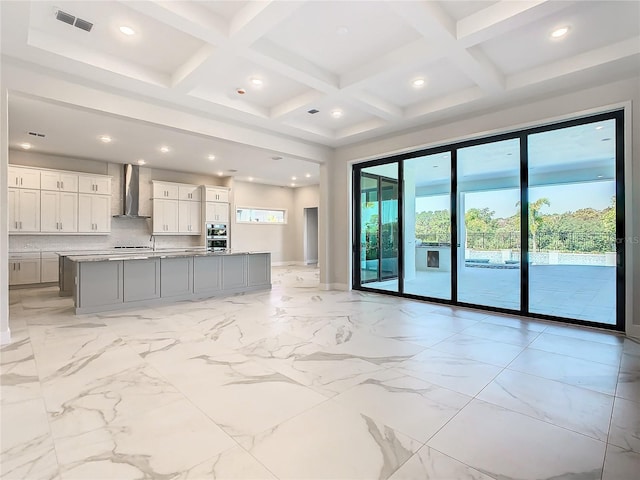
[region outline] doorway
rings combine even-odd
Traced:
[[[304,264],[309,265],[318,264],[318,207],[308,207],[304,209]]]

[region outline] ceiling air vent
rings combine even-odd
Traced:
[[[85,31],[90,32],[93,26],[92,23],[80,18],[78,18],[68,13],[61,10],[56,10],[55,13],[56,19],[63,22],[76,27]]]
[[[76,19],[76,17],[65,12],[57,9],[56,14],[56,19],[70,25],[73,25]]]
[[[29,135],[44,138],[45,136],[45,134],[31,131],[28,132]]]
[[[93,24],[85,20],[78,18],[77,18],[75,22],[74,26],[83,30],[90,32],[93,26]]]
[[[308,113],[311,114],[315,114],[319,112],[319,110],[318,110],[314,108],[315,109],[308,110]]]

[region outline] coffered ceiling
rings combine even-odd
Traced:
[[[224,129],[197,129],[200,137],[252,146],[246,157],[265,164],[265,159],[277,154],[296,162],[309,162],[314,174],[332,149],[504,105],[530,100],[574,88],[640,74],[640,2],[632,1],[260,1],[2,1],[2,64],[13,64],[120,96],[124,105],[131,99],[186,113],[201,122],[222,122]],[[282,150],[251,136],[244,142],[231,132],[235,129],[249,129],[282,142]],[[90,33],[55,19],[59,10],[94,24]],[[180,135],[192,133],[186,124],[172,126]],[[192,152],[198,159],[190,168],[213,168]],[[288,152],[287,141],[310,147]],[[569,30],[557,39],[550,34],[563,26]],[[23,91],[35,103],[41,100],[36,92]],[[125,25],[136,33],[127,36],[119,30]],[[16,102],[16,111],[31,102]],[[65,109],[77,106],[65,99]],[[158,128],[169,122],[157,119]],[[10,140],[19,142],[17,131]],[[293,173],[286,170],[286,183]]]

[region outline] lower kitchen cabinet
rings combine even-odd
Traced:
[[[41,257],[40,272],[40,282],[45,283],[58,282],[59,276],[59,260],[58,255],[52,254],[42,253]]]
[[[225,290],[239,289],[247,286],[246,255],[231,255],[229,256],[222,256],[222,288]]]
[[[160,264],[160,275],[161,297],[169,297],[190,295],[193,291],[193,267],[194,261],[193,257],[179,257],[177,258],[162,258]]]
[[[124,301],[129,302],[156,299],[160,297],[160,258],[148,258],[150,259],[130,260],[124,261]]]
[[[9,258],[9,286],[18,285],[37,284],[41,282],[40,270],[41,266],[40,253],[25,253],[21,254],[11,254]]]
[[[271,281],[271,268],[270,255],[266,254],[251,254],[247,256],[248,267],[247,271],[248,277],[247,282],[249,286],[253,286],[270,285]]]
[[[220,291],[222,288],[221,273],[221,256],[203,256],[203,257],[194,257],[194,275],[193,286],[194,294],[201,294],[214,293]]]
[[[123,303],[124,286],[123,279],[123,271],[124,263],[121,259],[120,261],[108,261],[86,262],[78,263],[77,279],[83,279],[77,282],[76,303],[76,307],[101,307],[119,304]]]

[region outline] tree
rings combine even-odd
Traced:
[[[537,243],[537,235],[538,231],[544,222],[544,216],[540,214],[540,211],[543,206],[550,206],[550,201],[545,197],[539,199],[534,202],[529,204],[529,229],[532,236],[533,252],[536,252],[538,248]]]

